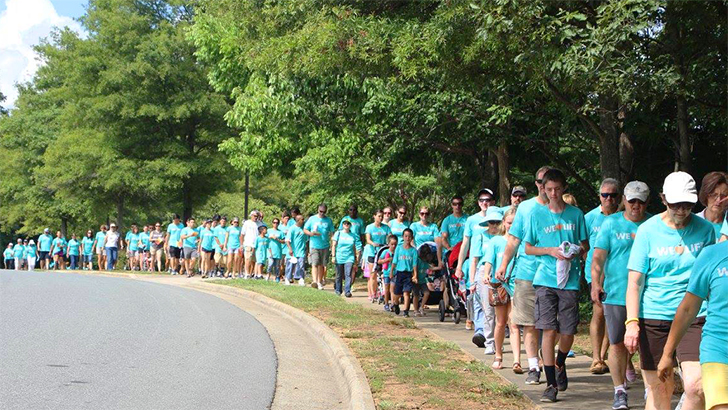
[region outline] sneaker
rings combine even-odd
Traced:
[[[627,398],[627,393],[621,390],[620,390],[616,392],[615,391],[614,398],[612,409],[615,410],[625,410],[629,409]]]
[[[341,292],[335,291],[336,296],[340,296],[343,294]]]
[[[496,353],[495,350],[494,346],[490,345],[485,347],[485,351],[484,354],[487,355],[493,355]]]
[[[473,322],[470,320],[466,320],[465,330],[472,330],[473,328]]]
[[[324,284],[325,283],[321,282],[318,285],[318,289],[320,290],[324,290]]]
[[[548,386],[542,395],[540,399],[541,402],[552,402],[552,403],[557,401],[557,395],[558,391],[556,387],[552,386]]]
[[[539,385],[540,383],[540,376],[541,372],[538,370],[534,369],[530,369],[528,372],[527,378],[526,379],[525,384],[530,385]]]
[[[404,317],[409,317],[409,311],[404,311],[403,314]]]
[[[425,311],[423,310],[425,309],[420,309],[420,315],[423,317],[427,316],[426,315]]]
[[[472,338],[472,343],[479,347],[480,348],[484,348],[485,346],[485,339],[484,335],[480,333],[476,333]]]
[[[244,279],[250,279],[251,277],[251,275],[246,273],[244,276]]]
[[[401,314],[400,313],[400,309],[399,305],[395,304],[394,304],[392,308],[392,311],[397,315]]]
[[[286,278],[285,281],[285,285],[289,286],[291,285],[291,281]]]
[[[422,315],[419,310],[415,310],[414,312],[414,316],[417,317],[421,317]]]
[[[384,310],[388,312],[392,311],[391,310],[389,304],[385,304],[384,306]]]
[[[352,296],[351,292],[346,292],[345,295],[345,297],[349,298],[353,297]]]
[[[305,286],[305,282],[303,278],[300,278],[298,281],[299,286]]]
[[[318,288],[318,285],[320,285],[316,282],[311,282],[311,287],[314,288]]]
[[[556,379],[557,383],[558,391],[566,391],[568,387],[568,380],[565,363],[564,365],[560,370],[558,366],[555,366],[556,370]]]
[[[638,378],[634,369],[627,369],[626,372],[625,377],[628,382],[633,383]]]

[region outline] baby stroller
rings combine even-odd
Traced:
[[[377,280],[377,292],[376,299],[379,304],[383,304],[385,300],[385,291],[382,266],[378,262],[384,255],[388,249],[388,246],[383,246],[375,251],[374,264],[374,272],[371,274],[376,274]]]
[[[445,270],[444,274],[447,294],[448,297],[441,300],[439,304],[439,318],[440,322],[444,322],[446,313],[452,313],[454,323],[459,324],[463,316],[467,316],[466,302],[467,298],[464,280],[459,280],[455,274],[458,262],[458,255],[462,241],[453,247],[445,256]]]

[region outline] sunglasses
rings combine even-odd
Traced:
[[[427,216],[425,215],[429,215],[429,212],[420,212],[420,215]]]
[[[161,227],[161,225],[155,225],[155,227]]]
[[[538,184],[542,184],[543,183],[543,179],[537,179],[534,181]]]
[[[620,195],[619,193],[600,193],[601,197],[606,199],[607,198],[617,199]]]
[[[482,202],[481,203],[485,202],[489,202],[493,200],[492,198],[488,197],[484,198],[478,198],[478,202]]]
[[[672,210],[676,210],[680,209],[687,210],[691,210],[694,206],[695,204],[687,202],[682,202],[680,203],[670,204],[666,205]]]
[[[450,205],[455,206],[461,206],[463,205],[462,202],[452,202],[452,204]]]
[[[628,200],[628,203],[632,204],[637,203],[641,205],[645,205],[643,204],[647,203],[639,199],[633,198],[635,199]]]
[[[517,193],[519,194],[513,194],[511,195],[512,197],[525,198],[526,196],[527,195],[523,194]]]
[[[389,212],[383,212],[383,214],[387,215],[391,215],[393,213]]]
[[[403,214],[403,215],[406,214],[406,210],[399,210],[398,213]]]

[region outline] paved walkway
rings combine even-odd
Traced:
[[[581,355],[566,360],[569,378],[569,387],[567,391],[559,392],[557,404],[540,403],[539,400],[545,388],[545,374],[541,376],[542,384],[537,386],[530,386],[525,384],[526,374],[520,375],[514,374],[510,367],[513,362],[513,358],[507,338],[505,344],[503,369],[494,371],[517,386],[528,397],[544,409],[569,409],[578,410],[591,409],[596,410],[611,409],[613,397],[613,390],[610,375],[594,375],[589,372],[592,358]],[[450,317],[443,322],[439,322],[436,306],[431,306],[426,317],[413,318],[420,328],[426,329],[447,340],[454,342],[467,352],[490,366],[494,359],[493,355],[484,356],[484,350],[477,347],[471,342],[472,331],[465,330],[465,320],[456,326]],[[641,381],[637,381],[628,391],[630,408],[634,410],[644,409],[645,403],[643,399],[644,389]],[[367,298],[365,284],[358,282],[353,293],[353,297],[348,300],[375,309],[383,309],[382,305],[370,303]],[[527,359],[523,350],[521,357],[522,366],[527,367]]]

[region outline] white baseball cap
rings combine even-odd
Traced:
[[[646,202],[650,194],[650,190],[647,184],[643,182],[639,181],[631,181],[625,186],[624,191],[624,195],[627,201],[631,201],[633,199],[638,199],[642,201],[642,202]]]
[[[692,176],[685,172],[680,171],[678,172],[673,172],[666,177],[663,186],[663,192],[666,202],[670,204],[680,203],[683,202],[696,203],[698,199],[696,185],[695,181]]]

